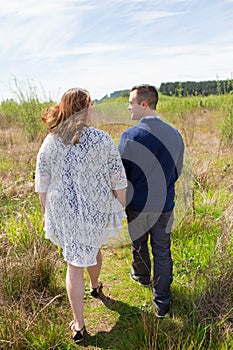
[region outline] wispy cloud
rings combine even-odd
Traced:
[[[60,50],[59,52],[53,51],[42,52],[37,54],[32,55],[31,57],[36,58],[64,58],[67,56],[75,56],[86,55],[97,54],[101,53],[102,54],[112,52],[116,52],[122,51],[123,53],[127,46],[123,44],[119,45],[112,44],[94,43],[96,44],[91,44],[83,45],[79,47],[68,50]],[[27,58],[30,58],[30,55],[28,55]]]
[[[141,25],[144,24],[149,24],[155,21],[163,18],[177,16],[185,14],[185,12],[179,12],[161,11],[140,11],[140,12],[133,14],[130,19],[132,21],[137,22],[139,21]]]
[[[1,42],[0,53],[7,55],[11,58],[29,56],[40,56],[44,52],[49,52],[57,51],[58,56],[60,50],[64,52],[64,46],[70,45],[77,35],[83,31],[82,26],[82,20],[84,13],[94,9],[96,5],[90,5],[83,1],[62,1],[58,2],[50,0],[41,3],[37,1],[25,0],[23,7],[21,1],[14,0],[5,4],[1,9],[1,21],[0,40]]]
[[[14,14],[17,18],[32,17],[41,17],[41,15],[45,15],[50,16],[53,14],[60,12],[60,13],[69,11],[75,8],[84,11],[90,10],[96,7],[96,5],[87,3],[89,1],[78,1],[72,0],[60,1],[48,0],[45,2],[39,2],[35,0],[24,0],[23,4],[21,0],[12,0],[7,2],[1,3],[1,16],[10,15]]]
[[[203,44],[200,44],[196,45],[183,45],[156,48],[150,47],[142,47],[142,53],[145,52],[149,52],[151,56],[155,57],[156,56],[166,57],[171,56],[194,55],[205,56],[211,56],[216,57],[218,53],[228,54],[233,57],[233,44],[229,44],[224,46],[218,47],[218,45],[210,44],[209,45]]]

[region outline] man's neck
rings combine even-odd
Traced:
[[[143,112],[142,118],[139,119],[141,120],[143,118],[150,116],[158,116],[156,110],[151,109],[148,107],[146,107]]]

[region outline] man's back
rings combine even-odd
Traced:
[[[128,180],[130,184],[127,193],[127,199],[128,207],[136,211],[144,211],[149,212],[153,211],[160,212],[164,212],[171,211],[174,206],[174,198],[175,194],[174,185],[182,170],[184,146],[182,138],[179,132],[170,125],[162,121],[159,117],[153,116],[149,116],[142,119],[138,124],[127,130],[122,135],[119,150],[122,156]]]

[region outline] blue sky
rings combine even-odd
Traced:
[[[195,81],[233,78],[233,0],[94,0],[47,0],[43,2],[36,0],[0,0],[0,100],[12,97],[14,87],[14,78],[19,82],[30,81],[31,85],[38,87],[38,94],[42,86],[46,97],[58,100],[64,92],[71,87],[80,86],[89,90],[93,99],[102,97],[116,90],[129,89],[133,84],[150,83],[159,87],[161,82],[190,80]]]

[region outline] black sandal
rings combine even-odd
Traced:
[[[101,281],[99,279],[98,284],[99,285],[95,288],[90,287],[90,293],[92,297],[97,298],[99,297],[99,293],[100,293],[103,287],[103,285]]]
[[[86,330],[85,325],[79,330],[77,330],[75,329],[74,320],[70,322],[70,328],[72,332],[72,337],[75,343],[78,343],[84,340],[84,334]]]

